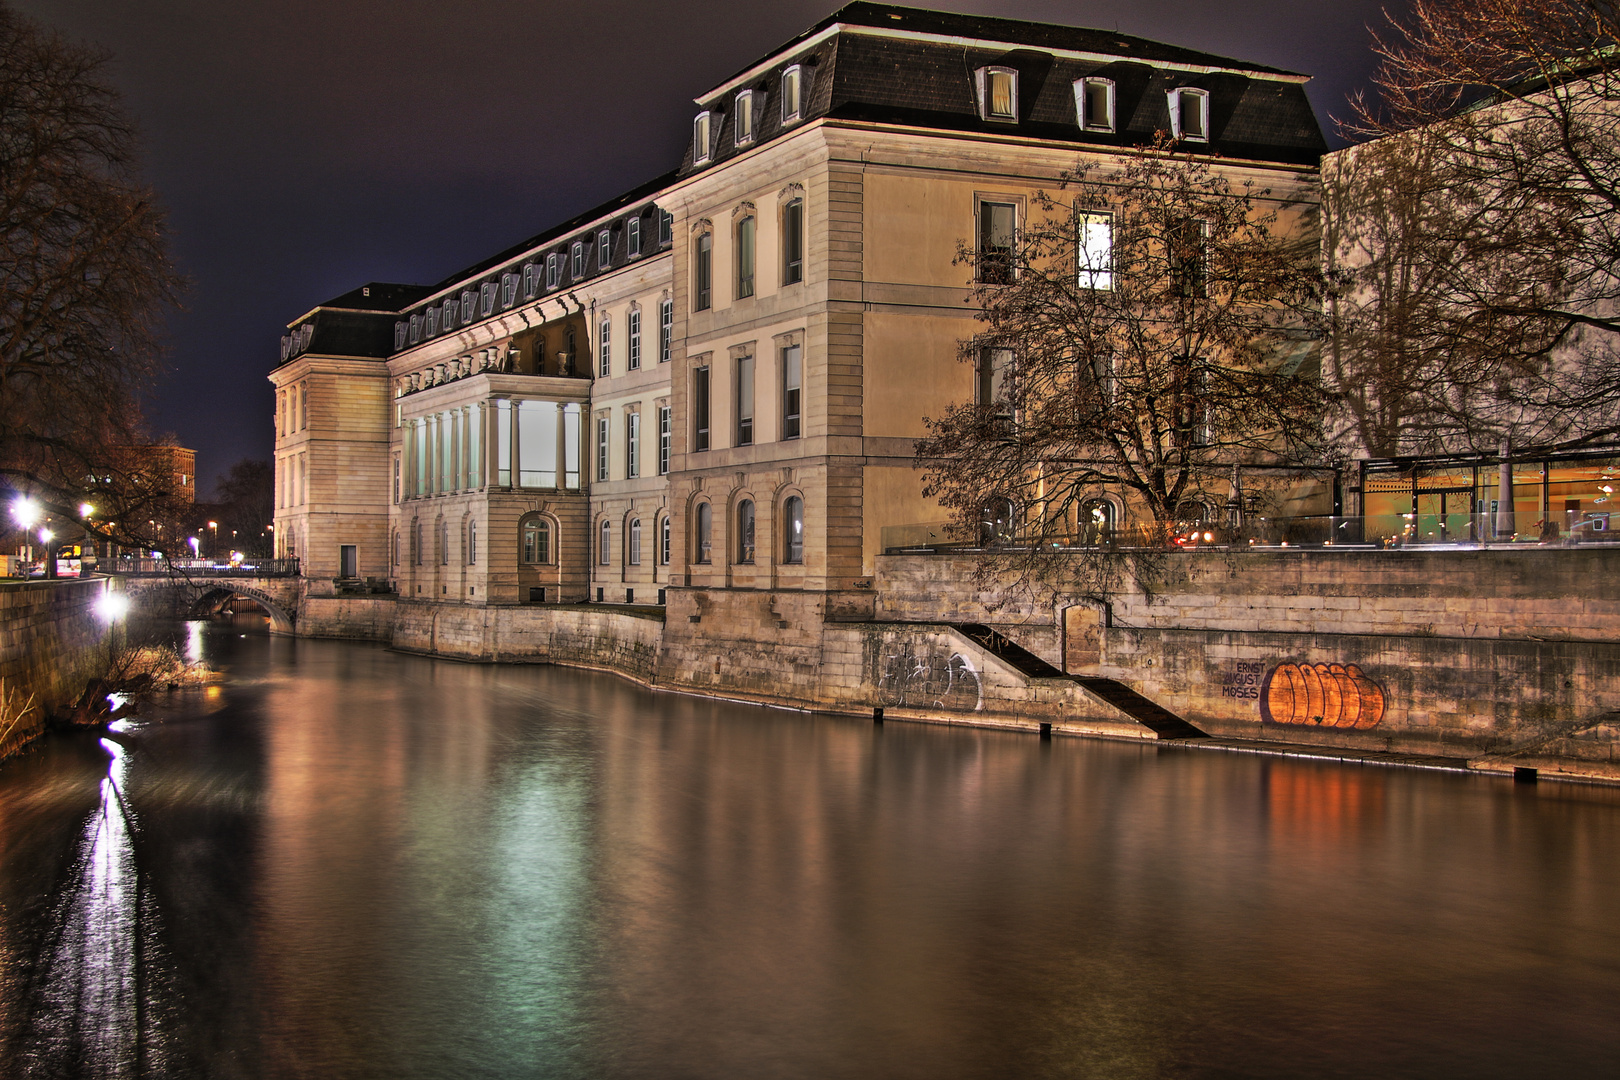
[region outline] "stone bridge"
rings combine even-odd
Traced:
[[[112,574],[119,588],[129,596],[137,611],[180,618],[199,618],[220,612],[235,596],[254,600],[269,615],[271,632],[292,635],[295,631],[301,602],[302,582],[298,576],[200,575],[177,572],[171,575]]]

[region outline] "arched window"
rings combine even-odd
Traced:
[[[449,565],[450,560],[450,549],[448,527],[448,522],[441,520],[439,534],[439,540],[441,559],[441,564]]]
[[[1079,527],[1082,543],[1088,546],[1106,544],[1111,541],[1117,524],[1116,509],[1113,503],[1106,499],[1094,499],[1083,503],[1080,508]]]
[[[712,537],[712,509],[709,503],[700,503],[697,508],[696,517],[696,532],[694,548],[695,556],[694,562],[701,564],[711,563]]]
[[[397,567],[400,562],[400,535],[398,530],[393,530],[391,540],[391,565]]]
[[[627,532],[627,564],[633,566],[641,566],[642,526],[639,517],[631,520]]]
[[[659,520],[659,547],[658,564],[668,566],[671,559],[672,539],[671,518],[666,515]]]
[[[788,564],[802,564],[804,560],[804,515],[802,498],[793,495],[786,500],[783,507],[784,533],[783,561]]]
[[[414,522],[413,535],[413,562],[417,565],[421,565],[425,562],[423,524],[418,519]]]
[[[598,560],[600,564],[605,566],[611,564],[611,527],[609,522],[604,520],[599,526],[599,541]]]
[[[521,532],[523,562],[527,564],[548,564],[552,562],[552,529],[550,521],[544,518],[530,518],[523,523]]]
[[[736,561],[740,564],[752,564],[755,560],[755,504],[750,500],[744,500],[737,505],[736,520],[736,530],[737,540]]]
[[[477,526],[476,521],[469,521],[467,531],[467,563],[474,566],[477,562]]]

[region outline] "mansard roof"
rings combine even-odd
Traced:
[[[710,160],[696,165],[690,144],[679,173],[687,175],[748,151],[809,119],[824,118],[1070,142],[1101,147],[1140,146],[1170,128],[1168,91],[1180,87],[1206,90],[1211,101],[1208,152],[1227,157],[1314,166],[1327,144],[1302,88],[1307,76],[1108,31],[939,12],[861,2],[850,4],[694,101],[715,117]],[[975,71],[991,65],[1010,67],[1019,73],[1019,115],[1015,123],[982,118],[976,97]],[[1082,131],[1076,115],[1073,84],[1086,76],[1101,76],[1116,83],[1117,123],[1114,132]],[[801,120],[783,124],[777,102],[783,70],[797,64],[805,74],[808,94]],[[739,149],[731,122],[735,95],[746,88],[762,92],[765,104],[756,117],[756,139]]]

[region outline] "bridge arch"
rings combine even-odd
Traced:
[[[191,603],[189,618],[202,618],[218,613],[232,598],[241,597],[252,600],[265,610],[270,619],[271,632],[290,635],[294,633],[295,621],[294,616],[284,608],[278,600],[261,590],[247,586],[231,584],[202,589]]]

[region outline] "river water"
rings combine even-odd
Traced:
[[[259,619],[190,625],[189,648],[226,673],[224,685],[170,696],[111,736],[60,736],[0,769],[0,1074],[9,1077],[918,1077],[1614,1076],[1620,1043],[1620,793],[1605,789],[1069,739],[804,715],[648,692],[608,676],[548,668],[474,666],[407,656],[366,645],[270,639]]]

